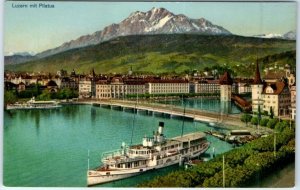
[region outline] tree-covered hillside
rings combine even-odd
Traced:
[[[264,60],[268,57],[274,57],[263,62],[266,64],[272,64],[276,62],[283,65],[287,62],[295,65],[295,53],[296,45],[295,41],[234,36],[214,36],[183,34],[155,35],[131,36],[119,37],[112,40],[95,45],[71,50],[44,58],[18,65],[6,65],[4,69],[14,71],[31,71],[56,72],[57,70],[64,69],[70,71],[74,69],[78,72],[88,73],[93,67],[97,73],[127,73],[131,66],[135,72],[148,73],[182,73],[194,70],[202,70],[206,67],[210,67],[217,65],[229,68],[239,75],[248,76],[253,75],[249,71],[253,65],[251,64],[257,59]]]

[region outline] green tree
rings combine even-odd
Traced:
[[[270,117],[272,120],[274,116],[274,112],[272,106],[270,108]]]
[[[273,118],[275,119],[270,119],[267,124],[267,127],[273,129],[274,129],[276,124],[277,124],[278,120],[279,119]]]
[[[51,93],[46,89],[41,93],[43,94],[40,94],[37,98],[37,100],[51,100]]]
[[[265,126],[263,127],[267,126],[267,124],[269,120],[270,119],[264,118],[263,117],[260,121],[260,126]]]
[[[252,116],[248,114],[246,114],[244,113],[241,117],[241,121],[247,124],[246,125],[247,127],[248,123],[249,121],[250,123]]]
[[[257,113],[258,124],[260,123],[261,117],[261,113],[262,115],[260,105],[258,105],[258,115]]]
[[[256,125],[257,127],[258,123],[258,117],[252,117],[251,122],[252,125]]]
[[[5,105],[15,103],[17,100],[17,98],[14,91],[5,91],[4,94],[4,103]]]
[[[281,132],[286,128],[289,127],[289,123],[286,121],[282,121],[277,123],[276,122],[275,129],[276,131]]]

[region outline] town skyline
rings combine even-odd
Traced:
[[[213,23],[223,27],[232,33],[237,35],[248,36],[273,33],[274,34],[283,34],[292,30],[296,30],[296,2],[279,3],[245,2],[234,3],[222,2],[194,2],[172,3],[168,2],[152,3],[149,2],[135,3],[133,7],[132,3],[109,3],[105,2],[88,4],[71,2],[72,4],[54,2],[55,8],[51,9],[22,9],[12,8],[12,2],[5,2],[5,8],[4,29],[4,51],[6,55],[12,52],[31,52],[38,53],[48,49],[54,48],[64,43],[77,38],[83,35],[91,34],[113,23],[118,23],[127,18],[132,12],[139,11],[145,12],[154,7],[159,8],[164,8],[175,14],[183,14],[194,19],[204,18]],[[61,14],[63,10],[65,14]]]

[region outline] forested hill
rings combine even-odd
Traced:
[[[277,64],[282,65],[288,62],[295,65],[295,56],[296,42],[291,40],[269,39],[235,36],[215,36],[187,34],[166,34],[162,35],[151,35],[129,36],[120,37],[95,45],[71,50],[26,63],[15,65],[6,65],[4,69],[14,71],[34,71],[51,72],[55,73],[62,68],[70,71],[74,69],[78,72],[88,73],[93,67],[97,73],[125,73],[132,67],[135,72],[152,73],[168,73],[172,72],[181,73],[193,70],[199,70],[216,65],[224,66],[230,68],[239,75],[249,75],[249,69],[258,57],[261,61],[268,57],[273,57],[264,62],[266,64]]]

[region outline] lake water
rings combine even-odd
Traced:
[[[140,143],[145,134],[151,135],[153,131],[157,129],[159,121],[165,121],[165,135],[170,138],[181,135],[182,120],[169,118],[165,118],[155,115],[148,115],[141,112],[134,116],[133,113],[97,107],[93,107],[89,105],[68,105],[59,109],[47,110],[13,110],[4,112],[4,141],[3,145],[4,157],[3,156],[4,166],[3,181],[5,186],[38,187],[86,187],[86,173],[88,166],[87,162],[88,158],[88,149],[90,153],[90,169],[99,165],[101,153],[107,151],[118,149],[123,141],[129,144],[132,131],[133,122],[134,120],[133,143]],[[110,183],[98,185],[104,187],[134,187],[141,182],[166,173],[179,169],[178,165],[160,170],[152,171],[142,175]],[[211,153],[214,146],[216,153],[222,153],[231,149],[231,145],[208,135],[208,140],[212,143],[210,149],[206,152]],[[204,123],[189,121],[185,121],[184,128],[184,133],[209,130],[212,128],[208,124]]]
[[[219,98],[207,98],[201,97],[203,98],[188,99],[182,100],[176,99],[178,100],[163,100],[159,101],[159,103],[164,104],[169,104],[171,105],[183,107],[186,106],[186,108],[190,108],[195,109],[204,110],[212,112],[219,112],[221,111],[220,107],[221,103]],[[232,102],[228,102],[227,109],[229,109],[225,112],[228,112],[230,114],[236,114],[241,113],[241,110]]]

